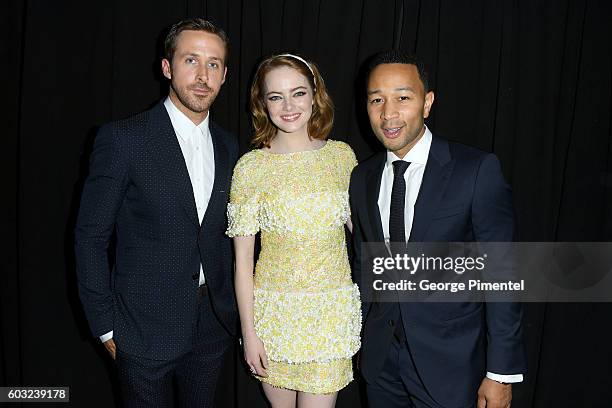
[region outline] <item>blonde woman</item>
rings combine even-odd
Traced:
[[[353,379],[352,357],[360,347],[359,335],[361,324],[359,292],[352,280],[345,242],[345,225],[350,229],[348,190],[350,175],[356,163],[354,153],[346,143],[326,139],[333,125],[333,106],[317,67],[297,55],[283,54],[268,58],[259,65],[251,88],[250,105],[254,127],[253,143],[257,148],[243,156],[235,166],[228,210],[229,227],[226,233],[234,239],[236,258],[235,284],[241,322],[245,359],[253,375],[262,382],[265,394],[274,408],[295,407],[334,407],[338,391]],[[254,263],[255,235],[261,230],[261,250],[256,267]]]

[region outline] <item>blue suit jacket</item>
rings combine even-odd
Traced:
[[[405,334],[422,380],[433,398],[445,406],[462,406],[474,402],[478,387],[488,371],[498,374],[525,374],[526,364],[521,327],[522,309],[519,303],[465,303],[400,303]],[[495,155],[455,143],[450,143],[434,136],[415,208],[414,220],[409,240],[413,242],[459,242],[482,241],[501,242],[512,241],[514,229],[511,190],[504,180],[498,160]],[[386,153],[379,153],[356,167],[352,175],[350,190],[355,249],[354,270],[356,281],[361,283],[362,242],[384,242],[381,219],[377,203]],[[364,323],[361,356],[361,370],[367,382],[374,381],[382,368],[394,329],[388,323],[389,304],[375,303],[364,303]]]
[[[169,117],[162,102],[149,111],[102,126],[98,133],[90,161],[90,171],[84,186],[75,233],[75,246],[79,292],[92,333],[97,337],[112,330],[118,349],[134,355],[160,360],[170,359],[189,350],[201,340],[194,337],[197,314],[197,292],[201,262],[216,315],[230,333],[234,333],[237,318],[232,276],[233,264],[231,241],[224,233],[226,226],[226,210],[232,172],[239,152],[236,138],[211,122],[210,127],[214,149],[215,179],[209,203],[201,225],[198,218],[193,191],[185,162]],[[114,232],[117,238],[113,262],[109,262],[108,253],[109,242]],[[108,266],[114,263],[113,274]]]

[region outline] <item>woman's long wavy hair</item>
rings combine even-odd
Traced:
[[[316,65],[310,61],[307,61],[312,71],[300,60],[286,55],[274,55],[261,62],[258,67],[251,86],[250,97],[250,108],[254,130],[252,144],[257,148],[270,147],[270,143],[278,130],[269,117],[265,102],[265,76],[275,68],[286,66],[294,69],[307,78],[313,91],[313,105],[312,114],[308,122],[307,132],[310,138],[324,140],[328,137],[333,125],[334,111],[333,102],[328,94],[322,77]]]

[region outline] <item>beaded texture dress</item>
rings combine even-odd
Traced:
[[[261,230],[261,251],[255,268],[254,285],[254,324],[257,335],[263,342],[268,359],[267,378],[256,376],[259,380],[281,388],[319,394],[335,392],[345,387],[353,378],[351,358],[360,347],[361,312],[358,287],[351,281],[351,272],[346,249],[344,225],[350,216],[348,192],[351,171],[357,163],[352,149],[344,142],[329,140],[324,146],[316,150],[282,154],[269,153],[260,149],[244,154],[237,163],[233,175],[228,213],[229,226],[226,233],[229,237],[254,235]]]

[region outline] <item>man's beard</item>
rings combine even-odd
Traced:
[[[188,109],[193,112],[200,113],[207,111],[210,107],[218,94],[213,89],[202,83],[191,85],[185,88],[176,87],[172,82],[171,86],[180,102]],[[198,89],[208,91],[204,96],[198,96],[191,93],[192,89]]]

